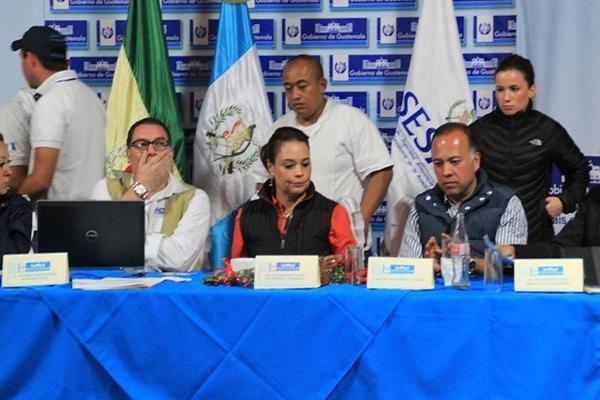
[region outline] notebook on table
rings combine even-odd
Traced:
[[[38,252],[67,252],[70,268],[83,268],[87,267],[102,268],[144,268],[144,246],[145,240],[144,223],[144,201],[89,201],[40,201],[37,205],[38,231],[37,238]]]

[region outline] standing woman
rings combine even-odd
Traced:
[[[25,253],[29,252],[31,245],[32,213],[32,208],[31,203],[19,194],[11,190],[9,186],[11,172],[9,156],[7,146],[4,142],[3,136],[0,133],[0,267],[2,264],[2,257],[6,254]]]
[[[491,180],[514,188],[523,204],[528,222],[528,243],[552,240],[553,236],[552,218],[561,214],[575,211],[579,202],[583,200],[589,180],[588,166],[582,153],[564,128],[557,122],[532,107],[532,99],[536,93],[533,66],[529,60],[513,53],[503,60],[497,68],[495,75],[497,108],[471,125],[471,130],[482,152],[481,165],[488,173]],[[549,195],[553,162],[565,177],[562,194]]]
[[[293,255],[319,255],[342,254],[347,246],[356,244],[347,212],[342,206],[316,192],[311,179],[311,163],[309,149],[308,136],[298,129],[290,127],[279,127],[261,151],[261,160],[269,172],[270,177],[258,193],[259,199],[250,202],[240,209],[236,217],[232,247],[232,258],[247,256],[288,254]]]

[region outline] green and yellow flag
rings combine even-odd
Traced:
[[[130,0],[124,41],[119,53],[107,107],[106,148],[106,172],[108,176],[114,176],[116,171],[124,171],[128,165],[126,154],[126,143],[127,131],[133,123],[143,118],[151,116],[160,119],[169,129],[174,152],[175,163],[181,175],[184,176],[184,137],[179,109],[177,103],[164,35],[159,0]]]

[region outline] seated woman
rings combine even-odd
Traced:
[[[9,184],[11,173],[11,169],[9,165],[9,156],[7,146],[4,142],[3,136],[0,133],[0,267],[2,264],[2,258],[5,254],[28,253],[31,247],[32,211],[31,203],[22,196],[10,189]]]
[[[276,130],[268,142],[261,150],[261,160],[271,176],[258,193],[259,199],[250,202],[241,208],[236,216],[231,258],[261,255],[317,255],[342,254],[347,246],[356,244],[347,212],[342,206],[316,192],[313,184],[310,180],[311,172],[308,137],[300,130],[290,127],[281,127]]]
[[[504,246],[500,246],[501,251],[508,256],[515,258],[561,258],[560,247],[579,247],[600,246],[600,185],[592,188],[577,211],[575,217],[565,225],[565,226],[553,240],[526,245]]]

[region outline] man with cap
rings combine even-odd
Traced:
[[[31,118],[30,145],[32,153],[29,173],[18,187],[18,191],[35,199],[43,198],[65,200],[88,199],[94,184],[104,176],[104,146],[105,110],[97,95],[88,87],[79,80],[75,71],[68,69],[65,40],[61,34],[52,28],[43,26],[32,26],[20,39],[13,42],[11,46],[13,51],[19,50],[23,74],[28,84],[34,91],[33,96],[36,102]]]

